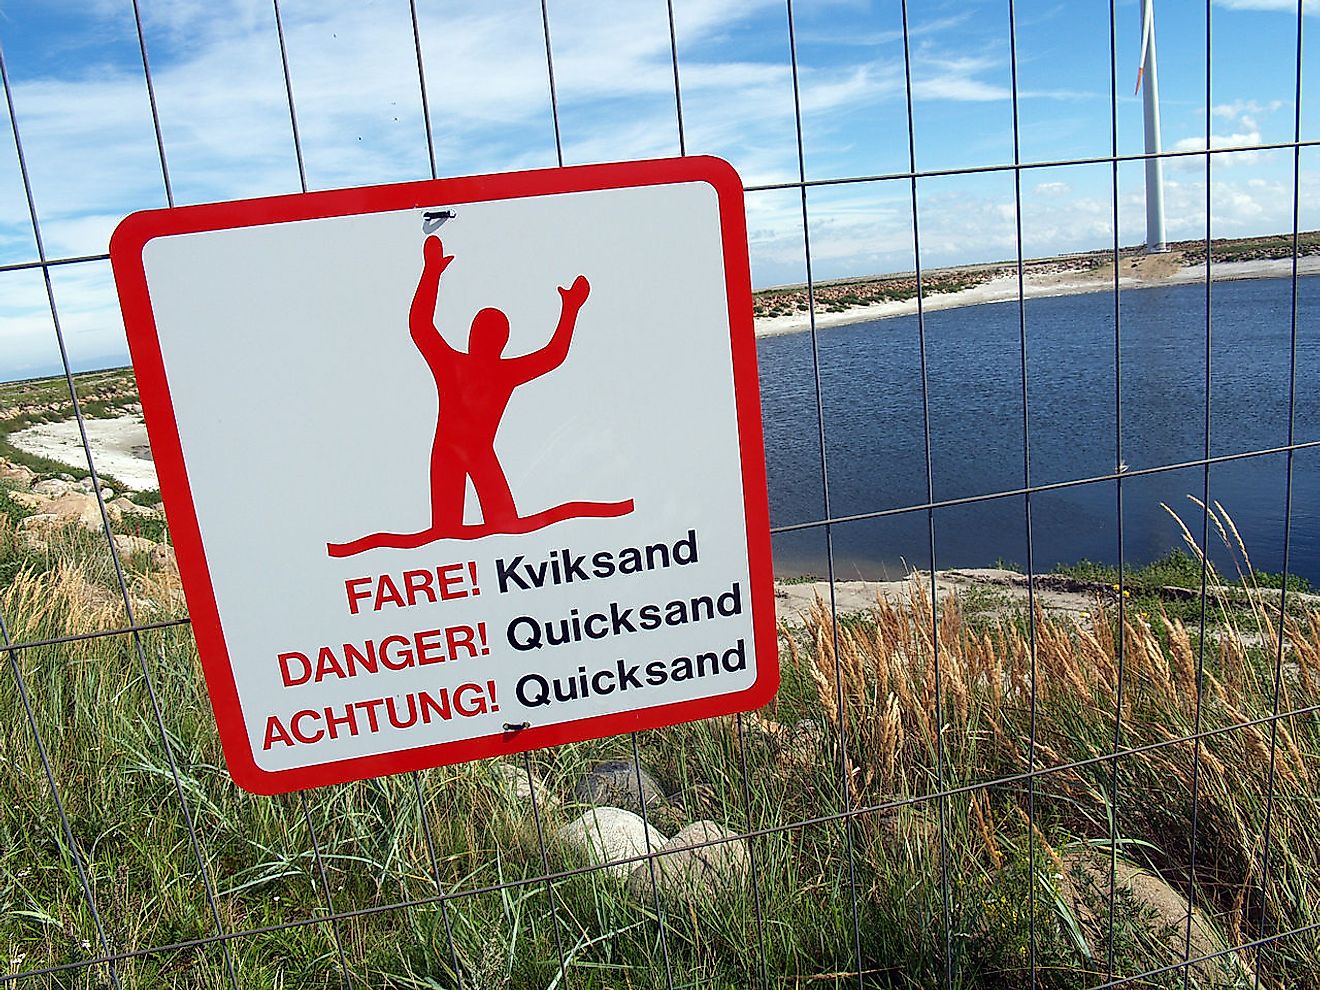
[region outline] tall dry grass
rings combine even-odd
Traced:
[[[1162,968],[1183,958],[1186,919],[1128,880],[1137,865],[1154,871],[1197,906],[1192,955],[1283,934],[1259,959],[1264,987],[1320,986],[1320,956],[1312,934],[1284,935],[1317,923],[1315,755],[1320,745],[1320,614],[1291,611],[1280,632],[1276,599],[1262,589],[1249,604],[1212,598],[1204,645],[1196,622],[1101,601],[1081,620],[1011,610],[985,621],[914,588],[906,600],[836,624],[825,607],[782,636],[783,690],[768,712],[641,733],[641,757],[674,796],[657,814],[669,831],[700,817],[759,834],[749,844],[756,870],[720,896],[660,907],[598,872],[541,881],[541,873],[582,866],[553,836],[573,808],[541,808],[550,844],[543,854],[528,806],[509,793],[509,767],[480,763],[320,790],[301,797],[258,798],[236,790],[225,772],[188,628],[128,635],[17,650],[0,685],[0,900],[0,963],[13,973],[85,960],[103,947],[127,953],[206,938],[216,930],[204,884],[209,880],[224,929],[254,932],[228,943],[151,952],[117,964],[113,975],[128,986],[224,986],[231,961],[243,986],[340,986],[338,937],[357,987],[561,987],[560,951],[573,987],[750,986],[766,972],[775,986],[1016,988],[1034,986],[1076,988],[1119,976]],[[123,626],[123,600],[103,543],[76,533],[39,554],[23,547],[11,523],[0,516],[0,609],[15,640],[42,640]],[[563,800],[582,770],[600,759],[632,755],[627,736],[535,753],[532,769]],[[140,621],[180,614],[173,579],[127,560],[128,594]],[[1230,951],[1223,962],[1193,968],[1190,986],[1251,985],[1257,954]],[[113,974],[102,965],[83,974],[30,980],[36,986],[104,986]],[[203,852],[199,864],[177,796],[167,745]],[[86,903],[79,864],[102,915],[104,944]],[[1176,970],[1133,985],[1182,987]],[[165,716],[164,738],[154,722],[147,677]],[[448,891],[477,891],[439,906],[436,884]],[[327,910],[377,911],[325,923]],[[1114,924],[1110,926],[1110,854],[1115,857]],[[842,821],[847,805],[879,809]],[[39,730],[55,789],[34,744]],[[27,686],[31,723],[14,674]]]
[[[1269,594],[1252,594],[1248,622],[1211,626],[1204,640],[1177,617],[1118,609],[1114,596],[1100,597],[1087,617],[1055,617],[1038,608],[1031,622],[1024,607],[985,621],[970,621],[954,597],[933,608],[924,584],[914,582],[905,602],[878,601],[866,621],[833,622],[828,606],[818,600],[802,637],[788,636],[789,665],[807,670],[834,741],[845,749],[848,775],[857,804],[916,808],[936,828],[938,801],[921,799],[945,790],[986,786],[957,795],[965,818],[954,830],[982,846],[980,857],[940,851],[956,861],[955,875],[1003,869],[1005,843],[1020,842],[1029,805],[1045,873],[1066,872],[1055,847],[1109,851],[1151,869],[1197,906],[1196,932],[1212,926],[1219,949],[1315,925],[1320,815],[1311,796],[1320,745],[1320,612],[1281,618]],[[1320,959],[1313,931],[1283,940],[1291,974],[1279,986],[1318,985]],[[1036,907],[1040,927],[1056,924],[1063,882]],[[1155,950],[1142,956],[1149,968],[1182,958]],[[1230,520],[1216,518],[1225,540],[1241,546]],[[1249,954],[1234,954],[1235,966],[1255,961]],[[1242,614],[1219,602],[1220,617]],[[1264,844],[1267,815],[1270,829],[1268,863]]]

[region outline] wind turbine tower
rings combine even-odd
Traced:
[[[1142,25],[1141,63],[1138,72],[1136,90],[1140,91],[1144,80],[1144,122],[1145,152],[1149,157],[1145,160],[1146,214],[1147,228],[1146,253],[1166,252],[1163,194],[1163,164],[1159,156],[1162,150],[1161,144],[1154,16],[1154,0],[1141,0]]]

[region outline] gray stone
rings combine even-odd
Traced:
[[[19,521],[16,527],[23,545],[30,550],[43,551],[48,549],[51,540],[60,528],[60,518],[52,513],[41,513],[25,517]]]
[[[524,767],[510,763],[494,763],[490,768],[492,780],[496,789],[507,799],[513,803],[526,805],[530,816],[532,794],[535,793],[538,808],[542,813],[559,807],[559,801],[536,775],[532,774],[532,783],[529,784],[528,775]]]
[[[58,498],[70,492],[72,488],[68,482],[58,479],[48,479],[36,483],[31,486],[31,492],[51,498]]]
[[[711,900],[745,888],[750,871],[750,858],[746,842],[715,822],[704,820],[688,825],[660,848],[655,863],[655,882],[661,896],[673,900]],[[652,878],[649,863],[641,863],[632,869],[629,879],[630,890],[640,899],[650,895]]]
[[[16,527],[18,531],[23,532],[35,530],[48,529],[59,526],[61,520],[55,513],[40,513],[25,517],[19,520]]]
[[[664,835],[648,825],[637,815],[627,810],[615,807],[599,807],[591,809],[561,828],[558,834],[561,840],[582,854],[594,865],[604,865],[610,875],[621,878],[629,876],[636,864],[632,862],[618,862],[647,854],[649,842],[650,851],[658,850],[666,844]]]
[[[1163,941],[1169,964],[1182,962],[1189,915],[1191,920],[1190,947],[1192,958],[1210,957],[1191,966],[1197,984],[1214,987],[1240,986],[1240,977],[1251,975],[1239,953],[1222,951],[1232,944],[1199,909],[1193,909],[1187,899],[1158,875],[1136,864],[1119,858],[1114,864],[1115,916],[1154,934],[1156,946]],[[1111,861],[1108,855],[1099,850],[1063,853],[1064,872],[1054,877],[1060,894],[1059,906],[1070,914],[1074,924],[1067,927],[1078,931],[1092,953],[1102,952],[1108,924],[1107,911]]]
[[[581,804],[624,808],[636,814],[643,813],[643,798],[645,799],[647,815],[667,802],[664,792],[652,776],[641,768],[632,760],[616,759],[598,764],[580,778],[573,790],[574,799]]]

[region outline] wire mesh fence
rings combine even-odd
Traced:
[[[812,436],[812,461],[793,464],[808,509],[778,514],[776,541],[806,541],[824,572],[815,608],[780,634],[785,686],[772,710],[525,755],[519,762],[474,764],[267,799],[238,792],[223,770],[182,604],[140,567],[126,516],[106,497],[86,425],[92,395],[74,374],[57,287],[61,271],[105,264],[108,254],[49,255],[24,142],[24,110],[0,50],[0,69],[35,257],[0,266],[0,273],[39,273],[95,499],[99,535],[78,537],[79,567],[6,569],[0,622],[7,658],[5,776],[15,815],[5,816],[5,985],[658,986],[1308,986],[1320,980],[1312,778],[1320,705],[1320,627],[1313,602],[1290,580],[1296,475],[1315,470],[1320,442],[1298,426],[1307,402],[1298,367],[1308,328],[1300,256],[1303,155],[1320,141],[1303,139],[1303,6],[1296,6],[1292,140],[1214,146],[1211,5],[1205,4],[1204,141],[1160,156],[1198,164],[1206,174],[1202,305],[1195,316],[1201,409],[1184,410],[1197,434],[1179,456],[1139,459],[1129,428],[1128,294],[1121,286],[1120,169],[1150,156],[1120,152],[1118,0],[1108,2],[1108,153],[1049,159],[1023,157],[1017,5],[1004,4],[1012,116],[1011,161],[920,169],[909,4],[900,2],[905,161],[887,173],[822,177],[809,170],[794,2],[784,4],[796,178],[747,185],[746,196],[790,196],[796,209],[806,296],[805,379],[792,429]],[[856,185],[903,199],[909,223],[916,310],[909,364],[917,444],[904,497],[867,501],[830,484],[858,458],[841,440],[813,252],[830,193]],[[932,389],[950,352],[927,335],[933,313],[923,250],[922,197],[938,179],[998,174],[1011,182],[1015,293],[1008,413],[1021,442],[1003,473],[961,490],[943,479]],[[1111,281],[1094,316],[1109,359],[1105,382],[1082,387],[1111,425],[1084,469],[1032,466],[1042,354],[1025,285],[1024,177],[1086,167],[1108,172]],[[1218,446],[1212,175],[1224,156],[1270,151],[1291,155],[1291,265],[1282,299],[1283,418],[1249,445]],[[1180,613],[1151,614],[1133,598],[1125,526],[1148,483],[1168,479],[1197,498],[1183,531],[1200,552]],[[1053,497],[1083,492],[1105,507],[1116,566],[1080,619],[1063,621],[1043,607],[1038,530],[1061,515]],[[643,846],[585,864],[563,840],[564,795],[582,770],[608,757],[626,760],[643,822]],[[1214,541],[1247,551],[1216,493],[1217,472],[1241,469],[1280,479],[1279,579],[1266,588],[1247,561],[1241,589],[1225,590],[1210,559]],[[1022,557],[1017,609],[973,622],[973,605],[941,583],[941,561],[966,527],[1008,525],[1004,546]],[[859,527],[893,524],[918,537],[910,553],[923,562],[905,598],[881,600],[861,616],[840,599],[846,576],[835,549]],[[456,40],[428,34],[415,1],[387,13],[404,21],[411,38],[429,176],[446,172],[426,71]],[[298,190],[310,187],[281,0],[273,0],[268,21],[282,81]],[[141,9],[130,3],[160,180],[168,206],[176,201]],[[656,4],[672,67],[673,151],[703,152],[685,128],[682,46],[672,1]],[[554,162],[566,164],[551,3],[523,13],[540,26]],[[716,820],[687,845],[681,868],[663,838],[699,818]],[[668,797],[647,789],[644,765],[674,784]],[[862,456],[864,472],[890,469]]]

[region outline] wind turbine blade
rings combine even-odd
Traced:
[[[1144,67],[1153,32],[1153,0],[1143,0],[1142,6],[1143,10],[1143,16],[1142,39],[1138,73],[1134,95],[1140,91],[1142,79],[1144,72]]]

